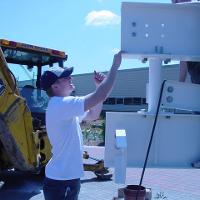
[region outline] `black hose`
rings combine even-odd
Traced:
[[[160,107],[163,91],[165,82],[167,81],[165,80],[164,80],[161,86],[160,92],[159,99],[157,106],[156,113],[152,129],[151,134],[150,140],[148,146],[147,152],[146,154],[145,161],[144,163],[142,172],[139,185],[139,189],[137,190],[136,199],[136,200],[138,199],[138,195],[141,187],[144,175],[147,163],[150,151],[152,143],[155,130],[156,125],[157,123],[158,115]]]

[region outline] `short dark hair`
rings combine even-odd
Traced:
[[[52,88],[51,87],[47,89],[46,92],[49,97],[51,97],[55,96]]]

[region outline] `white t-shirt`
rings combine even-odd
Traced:
[[[47,132],[50,142],[52,146],[52,157],[46,166],[45,173],[46,177],[57,180],[69,180],[79,178],[83,176],[83,171],[82,150],[83,142],[82,135],[79,123],[80,123],[80,120],[84,114],[84,98],[78,97],[74,97],[70,96],[68,97],[52,97],[49,102],[46,113],[46,124]]]

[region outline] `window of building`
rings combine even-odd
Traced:
[[[109,104],[113,105],[116,104],[116,98],[107,98],[106,102],[105,100],[104,103],[105,104]]]
[[[116,104],[131,105],[139,105],[146,104],[146,98],[137,97],[133,97],[119,98],[109,97],[111,98],[107,98],[105,102],[104,100],[104,104],[114,105]]]
[[[123,98],[117,98],[116,101],[117,104],[124,104]]]
[[[141,105],[141,98],[140,97],[136,97],[134,98],[133,99],[133,104],[136,105]]]
[[[146,98],[142,98],[142,104],[146,104]]]
[[[133,98],[124,98],[124,105],[133,105]]]

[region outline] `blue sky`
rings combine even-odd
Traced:
[[[19,0],[15,1],[11,0],[5,0],[1,2],[1,10],[0,14],[1,24],[0,38],[27,43],[35,45],[47,47],[64,51],[68,54],[68,60],[65,65],[68,66],[74,66],[75,68],[74,74],[90,73],[95,69],[98,71],[108,71],[111,65],[114,53],[120,49],[120,18],[121,0],[58,0],[54,1],[48,0],[33,0],[35,1]],[[125,69],[144,66],[139,60],[124,60],[120,69]],[[131,2],[151,2],[170,3],[171,0],[139,0]],[[28,79],[28,77],[22,74],[25,72],[14,69],[16,74],[20,74],[23,79]]]

